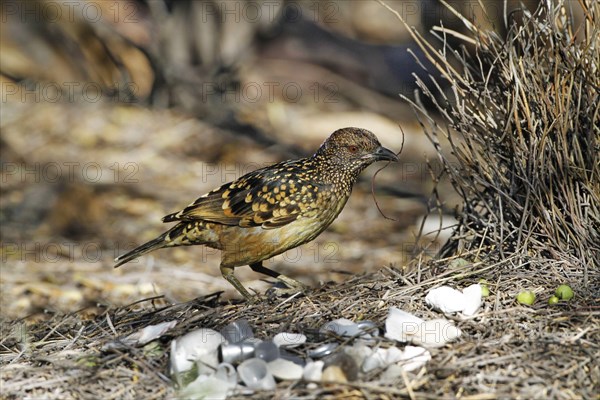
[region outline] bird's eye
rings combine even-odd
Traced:
[[[351,154],[352,153],[354,154],[358,152],[358,146],[352,145],[348,146],[348,148]]]

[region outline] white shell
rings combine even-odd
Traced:
[[[143,345],[162,336],[165,332],[171,329],[177,325],[177,321],[173,320],[174,321],[165,322],[154,325],[147,326],[139,331],[136,332],[126,337],[124,340],[128,345]]]
[[[400,360],[397,362],[392,364],[382,373],[381,378],[382,381],[393,381],[401,377],[403,372],[409,372],[420,368],[426,364],[431,358],[431,354],[424,347],[410,346],[406,346],[401,353]]]
[[[385,361],[385,357],[386,349],[379,348],[370,355],[365,359],[361,366],[361,370],[366,373],[379,368],[383,368],[386,364]]]
[[[462,311],[465,306],[465,301],[463,293],[448,286],[442,286],[429,291],[425,298],[426,303],[435,309],[446,313],[450,313]]]
[[[225,338],[218,332],[214,330],[206,328],[200,328],[172,341],[170,358],[172,374],[180,373],[190,369],[197,360],[200,374],[201,367],[207,365],[212,371],[219,364],[218,360],[217,349],[222,343],[226,343]]]
[[[426,321],[404,311],[391,307],[386,320],[386,330],[385,337],[394,340],[402,342],[410,342],[419,345],[424,345],[428,347],[440,347],[460,336],[461,332],[452,322],[445,319],[437,319]]]
[[[464,297],[465,304],[464,304],[462,312],[465,316],[469,316],[473,315],[478,311],[481,306],[482,302],[482,289],[480,284],[474,284],[462,290]]]
[[[375,351],[368,357],[364,361],[361,367],[362,371],[366,373],[375,369],[384,368],[401,360],[403,352],[399,348],[395,347],[391,347],[386,349],[382,348],[379,348]]]
[[[323,369],[324,365],[324,361],[319,360],[319,361],[310,362],[305,365],[302,376],[304,380],[309,381],[320,381],[322,377]]]
[[[425,321],[420,325],[418,335],[413,336],[412,343],[419,345],[423,345],[427,347],[442,347],[447,343],[461,336],[461,330],[450,321],[445,319],[432,319],[434,320]]]
[[[360,333],[361,331],[357,324],[350,320],[343,318],[330,321],[325,324],[320,328],[320,332],[325,333],[329,330],[339,336],[354,336]]]
[[[388,381],[390,382],[395,381],[402,378],[401,377],[403,372],[403,367],[399,364],[392,364],[381,374],[380,379],[382,381]]]
[[[412,336],[418,334],[420,325],[424,320],[404,311],[392,306],[389,310],[385,325],[386,329],[385,337],[394,340],[402,342],[407,342],[411,340]]]
[[[282,380],[297,380],[303,377],[303,367],[288,360],[280,358],[267,363],[267,368],[270,373],[276,378]]]
[[[197,379],[191,383],[179,392],[178,398],[185,399],[205,399],[226,400],[229,391],[234,389],[236,385],[235,383],[225,382],[214,376],[203,375],[199,375]]]
[[[235,368],[232,364],[226,363],[222,363],[218,365],[218,366],[214,376],[218,379],[222,381],[226,382],[234,386],[237,384],[237,372]]]
[[[275,381],[271,373],[269,372],[267,364],[263,360],[256,358],[251,358],[241,363],[238,367],[238,373],[243,383],[249,388],[255,390],[273,390],[276,386]]]
[[[426,364],[431,359],[431,355],[429,351],[422,347],[418,346],[406,346],[402,354],[401,362],[397,364],[401,366],[403,370],[409,372],[420,368]]]
[[[466,288],[461,292],[445,285],[431,290],[427,295],[425,299],[427,304],[435,309],[445,313],[462,312],[464,315],[469,316],[475,314],[481,306],[482,298],[481,286],[477,283]]]
[[[300,333],[292,333],[282,332],[274,336],[272,340],[277,346],[282,347],[293,348],[305,343],[307,341],[307,337]]]
[[[385,361],[388,365],[389,364],[395,363],[403,359],[403,351],[401,350],[397,347],[391,347],[387,349],[385,356]]]
[[[373,350],[369,347],[357,340],[352,346],[344,346],[343,349],[344,352],[353,359],[357,366],[361,366],[367,358],[373,354]]]

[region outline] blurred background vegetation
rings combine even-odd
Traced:
[[[424,215],[442,213],[444,224],[451,224],[458,199],[445,179],[436,186],[436,150],[423,135],[411,109],[398,95],[415,96],[415,74],[428,83],[429,73],[439,78],[395,16],[375,1],[195,1],[142,0],[10,1],[1,2],[0,61],[2,191],[0,195],[2,318],[43,316],[42,310],[68,311],[94,305],[120,304],[160,293],[169,301],[181,301],[219,290],[234,294],[218,272],[219,253],[201,248],[179,248],[154,254],[117,270],[112,270],[112,258],[164,231],[160,217],[184,206],[207,191],[252,170],[280,160],[309,155],[333,130],[350,125],[372,130],[385,146],[399,151],[405,133],[401,165],[388,166],[378,177],[375,187],[378,203],[392,221],[381,218],[370,193],[374,167],[364,174],[346,209],[332,227],[313,243],[275,258],[269,266],[307,283],[345,280],[345,274],[373,270],[385,265],[403,266],[419,247],[429,246],[428,254],[436,254],[446,236],[416,241]],[[433,24],[459,29],[459,20],[435,0],[386,2],[427,38]],[[537,1],[481,1],[450,2],[478,26],[505,34],[504,10],[537,7]],[[266,286],[255,274],[242,267],[236,274],[250,286],[263,291]],[[440,224],[439,215],[423,232],[434,231]]]

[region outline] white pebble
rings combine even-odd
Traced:
[[[268,368],[268,365],[263,360],[256,358],[251,358],[241,363],[238,367],[238,373],[243,383],[249,388],[255,390],[273,390],[276,386],[274,379]]]
[[[274,336],[272,340],[278,347],[282,347],[293,348],[305,343],[307,341],[307,337],[305,335],[298,333],[292,333],[282,332]]]
[[[427,347],[442,347],[447,343],[461,336],[461,330],[450,321],[445,319],[433,319],[422,323],[419,328],[418,334],[413,337],[412,343],[419,345],[423,345]]]
[[[324,366],[324,361],[318,360],[320,361],[309,362],[305,365],[302,376],[304,380],[309,381],[317,382],[321,380]]]
[[[172,341],[171,346],[170,362],[171,366],[171,373],[175,374],[190,370],[197,360],[200,368],[206,364],[212,371],[219,364],[217,350],[220,345],[227,342],[225,338],[218,332],[214,330],[206,328],[200,328]]]
[[[418,346],[406,346],[404,350],[401,358],[401,362],[398,363],[402,368],[405,371],[409,372],[420,368],[426,364],[431,359],[431,355],[429,351],[422,347]]]
[[[303,377],[303,367],[291,361],[279,358],[267,363],[267,368],[270,373],[276,378],[280,380],[297,380]]]
[[[402,342],[406,342],[410,341],[411,337],[418,333],[420,324],[424,322],[424,320],[404,311],[392,306],[389,310],[385,325],[386,329],[385,337],[394,340]]]
[[[435,309],[447,313],[458,312],[463,310],[465,306],[465,299],[463,293],[448,286],[441,286],[430,291],[425,298],[426,303]]]
[[[480,284],[474,284],[462,290],[464,297],[465,303],[462,312],[465,316],[469,316],[474,315],[478,311],[481,306],[482,302],[482,289]]]

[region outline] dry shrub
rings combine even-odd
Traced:
[[[543,265],[550,261],[584,273],[584,282],[588,282],[589,272],[600,270],[600,40],[600,2],[544,1],[534,13],[523,11],[519,20],[506,16],[508,32],[504,39],[494,32],[481,30],[460,15],[467,30],[467,36],[439,26],[433,30],[444,45],[444,51],[437,51],[413,30],[414,37],[452,87],[450,93],[430,91],[431,83],[418,80],[422,91],[447,123],[446,127],[435,123],[418,99],[412,103],[419,114],[425,132],[439,150],[446,139],[452,148],[452,157],[447,157],[440,149],[439,156],[455,188],[463,199],[459,228],[442,252],[446,255],[478,250],[503,259],[516,256],[518,265],[534,259]],[[583,11],[583,23],[575,25],[572,7]],[[463,40],[464,46],[452,48],[447,40],[450,36]]]

